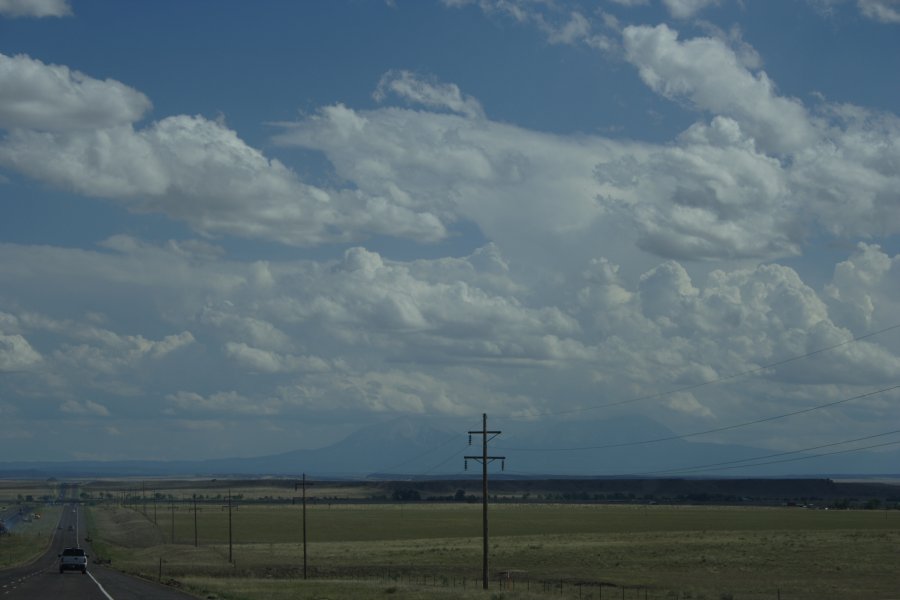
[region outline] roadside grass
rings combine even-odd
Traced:
[[[61,510],[61,506],[43,506],[36,509],[42,518],[19,523],[11,533],[0,537],[0,568],[6,568],[30,562],[46,551],[50,544],[58,524]]]
[[[429,600],[435,598],[493,600],[535,600],[546,597],[544,593],[520,591],[512,592],[484,591],[470,585],[465,589],[460,585],[453,587],[442,587],[375,581],[365,581],[299,580],[285,581],[233,578],[226,581],[214,578],[188,577],[182,580],[185,589],[206,598],[220,600],[254,600],[262,598],[269,600],[320,600],[336,598],[352,598],[356,600]]]
[[[491,573],[511,572],[516,580],[533,582],[532,591],[502,590],[503,598],[543,597],[534,590],[539,581],[562,581],[569,597],[597,592],[574,587],[588,581],[631,590],[645,590],[648,598],[775,598],[779,590],[788,599],[892,597],[900,587],[895,565],[900,542],[900,511],[826,511],[781,508],[602,505],[497,505],[491,509]],[[299,506],[245,506],[232,512],[233,563],[229,563],[227,511],[211,506],[198,513],[198,549],[193,546],[193,512],[174,510],[175,544],[171,544],[172,511],[156,521],[134,510],[113,506],[91,507],[95,552],[106,554],[117,568],[151,578],[173,579],[224,599],[359,597],[427,598],[447,593],[452,597],[485,597],[451,584],[464,580],[470,585],[481,575],[480,506],[461,504],[416,504],[412,505],[310,506],[308,511],[309,571],[313,579],[303,582]],[[447,582],[448,587],[431,587],[415,581]]]

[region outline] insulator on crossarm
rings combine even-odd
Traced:
[[[464,463],[464,470],[467,470],[468,466],[468,460],[465,460]]]
[[[504,471],[505,471],[505,460],[501,460],[501,470]]]
[[[471,447],[472,443],[472,436],[470,433],[468,436],[468,443]]]

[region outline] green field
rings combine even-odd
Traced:
[[[624,505],[568,505],[504,504],[491,507],[491,578],[509,573],[511,578],[501,593],[498,581],[491,581],[492,592],[507,598],[556,597],[596,597],[614,598],[740,598],[836,598],[897,598],[900,582],[896,567],[900,540],[900,511]],[[481,575],[481,512],[479,504],[311,505],[308,510],[309,581],[302,581],[301,507],[238,505],[232,512],[232,559],[229,563],[228,513],[223,504],[205,503],[197,513],[197,548],[194,544],[194,515],[189,504],[172,506],[158,503],[154,514],[152,505],[129,508],[106,504],[89,511],[96,555],[113,560],[113,566],[151,578],[171,579],[204,593],[227,599],[343,597],[483,597],[475,582]]]
[[[46,504],[58,497],[58,486],[52,483],[34,482],[4,481],[0,480],[0,518],[9,517],[14,513],[22,513],[25,518],[20,520],[11,533],[0,536],[0,569],[26,563],[43,553],[49,545],[59,520],[60,507]]]

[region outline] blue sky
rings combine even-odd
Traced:
[[[325,445],[368,423],[411,414],[467,431],[485,411],[501,426],[537,419],[600,419],[629,414],[648,417],[678,432],[715,429],[885,389],[874,396],[761,426],[739,428],[704,439],[790,450],[877,434],[898,417],[900,373],[900,252],[900,3],[889,0],[606,0],[505,0],[131,3],[71,0],[0,0],[0,454],[7,460],[250,456]],[[655,399],[599,408],[650,394]]]

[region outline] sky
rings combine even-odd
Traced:
[[[161,459],[255,456],[325,446],[366,425],[410,415],[464,430],[480,427],[483,412],[495,427],[632,417],[651,419],[679,434],[717,429],[699,441],[754,445],[777,452],[847,442],[892,431],[900,418],[900,73],[900,2],[892,0],[433,0],[115,2],[111,0],[0,0],[0,460]]]

